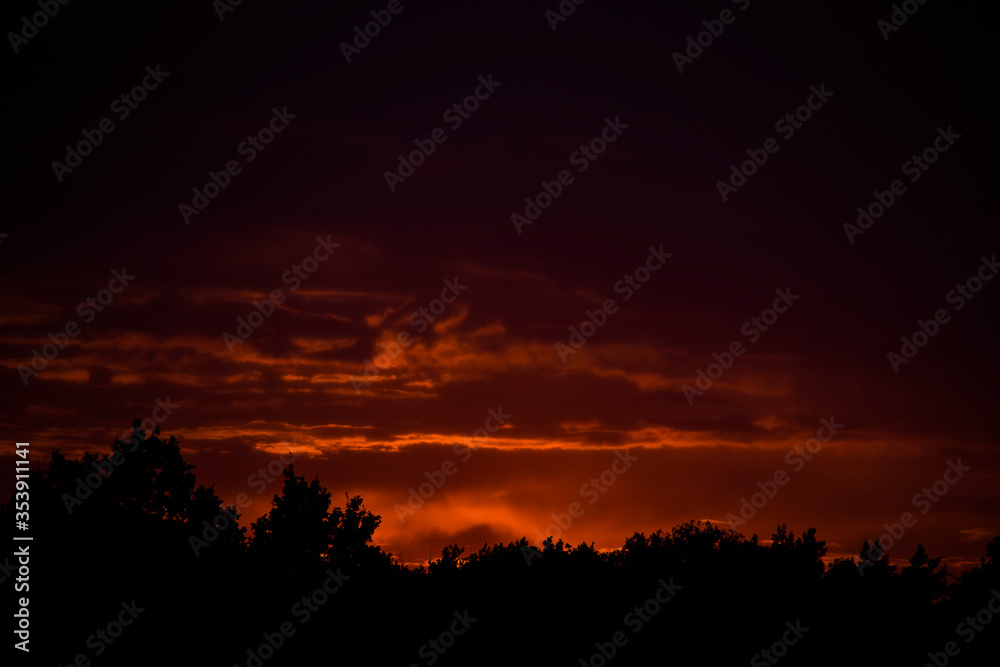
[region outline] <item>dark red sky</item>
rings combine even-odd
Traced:
[[[553,31],[544,13],[558,3],[410,3],[348,64],[339,45],[385,4],[244,2],[220,21],[209,3],[66,5],[17,52],[5,53],[8,169],[0,250],[4,431],[7,442],[30,441],[38,453],[103,451],[133,417],[150,417],[159,398],[179,405],[161,427],[179,438],[202,483],[214,483],[226,502],[249,492],[248,521],[265,511],[276,482],[259,493],[252,473],[292,447],[298,472],[319,477],[335,498],[358,493],[384,520],[375,538],[411,563],[453,541],[467,548],[539,534],[575,501],[585,508],[562,537],[614,548],[630,535],[697,519],[722,520],[779,470],[791,478],[741,530],[768,536],[777,523],[818,528],[832,555],[851,555],[907,510],[919,517],[892,556],[909,556],[918,542],[956,563],[978,559],[988,538],[999,533],[996,315],[1000,281],[989,282],[961,307],[947,296],[999,251],[993,198],[996,148],[988,69],[996,50],[980,3],[926,4],[885,41],[876,24],[892,7],[757,3],[584,3]],[[116,125],[80,166],[57,181],[52,164],[106,116]],[[448,136],[413,174],[390,190],[383,174],[438,127]],[[276,288],[288,298],[232,353],[222,337]],[[616,301],[605,325],[563,363],[555,346],[608,298]],[[886,357],[940,308],[950,319],[897,373]],[[17,369],[70,321],[81,331],[27,386]],[[234,159],[241,170],[188,225],[177,207]],[[727,7],[735,19],[681,74],[672,56]],[[691,405],[681,390],[736,340],[746,352]],[[448,461],[455,473],[403,524],[392,507]],[[724,202],[716,184],[772,137],[780,148]],[[850,242],[844,228],[898,178],[907,188],[869,229]],[[566,169],[574,179],[520,234],[511,217]],[[358,393],[351,379],[402,331],[414,336],[404,352]],[[90,323],[75,309],[123,268],[136,277]],[[785,456],[831,417],[844,427],[799,471]],[[925,515],[912,500],[958,460],[971,467]],[[169,73],[125,119],[110,104],[157,66]],[[239,145],[271,120],[274,108],[295,116],[251,162]],[[480,76],[500,84],[456,130],[443,113],[478,89]],[[295,291],[285,273],[313,253],[319,236],[339,245]],[[933,143],[951,132],[949,149],[914,182],[904,163]],[[646,262],[651,246],[671,255],[632,296],[619,282]],[[467,286],[433,323],[410,317],[441,295],[446,279]],[[743,327],[774,303],[778,289],[799,297],[765,332]],[[628,126],[591,162],[572,155],[606,128],[608,119]],[[601,493],[588,486],[626,450],[638,460]],[[511,418],[468,457],[475,431],[499,408]],[[792,133],[775,122],[809,100],[818,108]],[[5,26],[13,30],[34,4],[5,9]]]

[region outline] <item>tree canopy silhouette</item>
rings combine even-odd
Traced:
[[[200,485],[175,439],[144,432],[136,421],[129,432],[111,442],[110,452],[71,459],[54,450],[46,468],[31,471],[32,522],[39,530],[32,565],[45,574],[44,585],[32,582],[33,620],[41,627],[59,627],[59,637],[39,647],[38,654],[67,665],[84,649],[96,624],[133,599],[147,611],[102,660],[102,664],[150,663],[150,646],[163,665],[191,659],[187,646],[203,643],[198,664],[254,665],[248,654],[285,622],[296,630],[266,664],[304,664],[326,655],[336,662],[361,659],[378,664],[430,664],[420,650],[460,618],[477,618],[440,658],[442,664],[510,664],[514,662],[588,664],[618,631],[629,641],[615,647],[614,664],[707,660],[720,664],[744,663],[782,636],[790,622],[809,628],[781,664],[840,665],[860,658],[892,664],[917,664],[968,630],[976,640],[961,644],[961,659],[971,666],[997,652],[999,633],[962,626],[1000,596],[1000,536],[989,541],[979,564],[954,576],[921,545],[903,562],[864,543],[858,559],[826,559],[827,548],[813,527],[798,534],[782,524],[765,540],[698,520],[628,537],[618,550],[596,550],[591,542],[573,546],[549,537],[536,547],[523,538],[468,553],[462,544],[448,544],[428,567],[406,568],[374,542],[382,518],[366,509],[361,496],[345,494],[343,506],[332,506],[331,493],[315,478],[308,482],[289,465],[267,512],[252,522],[249,541],[235,506],[225,506],[212,486]],[[664,586],[677,591],[668,604],[650,602]],[[210,544],[199,551],[189,547],[191,536],[208,536]],[[2,506],[0,519],[13,523],[14,501]],[[179,626],[179,642],[163,642]]]

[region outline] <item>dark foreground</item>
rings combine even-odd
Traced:
[[[797,537],[782,525],[765,545],[730,530],[693,522],[647,536],[636,534],[614,553],[597,553],[588,545],[547,544],[542,551],[522,541],[485,547],[473,555],[449,546],[427,570],[404,569],[371,542],[380,518],[366,511],[359,496],[332,508],[329,493],[316,481],[308,483],[290,468],[270,513],[254,524],[253,539],[225,515],[236,516],[235,508],[225,508],[212,489],[196,485],[192,467],[183,462],[177,442],[135,431],[134,440],[116,441],[111,454],[74,461],[55,453],[46,470],[33,472],[30,482],[32,540],[29,544],[29,573],[21,593],[12,590],[18,579],[16,555],[1,563],[15,614],[21,597],[29,596],[30,664],[61,665],[384,665],[737,665],[989,665],[1000,655],[1000,537],[987,544],[982,564],[949,582],[939,562],[919,548],[905,568],[889,566],[888,555],[822,563],[826,548],[813,529]],[[88,497],[79,499],[78,483],[99,468],[105,471]],[[14,502],[3,507],[3,525],[14,525]],[[118,452],[128,465],[108,465]]]

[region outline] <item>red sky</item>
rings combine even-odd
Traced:
[[[697,6],[676,11],[666,31],[644,23],[642,12],[588,4],[553,32],[537,7],[512,9],[485,25],[475,9],[454,7],[445,22],[414,3],[348,65],[336,48],[368,10],[323,10],[322,20],[266,15],[246,4],[221,24],[203,15],[183,50],[155,10],[135,15],[146,33],[118,37],[117,51],[39,39],[17,62],[16,92],[25,132],[13,147],[26,157],[7,185],[14,199],[0,250],[3,420],[6,441],[30,441],[36,453],[104,451],[133,418],[149,417],[160,398],[179,405],[160,427],[179,439],[202,484],[213,484],[226,502],[249,492],[248,521],[263,513],[279,482],[261,488],[250,477],[282,452],[296,451],[296,472],[320,479],[337,500],[359,493],[383,521],[375,537],[388,550],[414,563],[454,542],[473,552],[485,543],[537,537],[576,501],[584,511],[561,536],[611,549],[630,536],[694,519],[722,522],[779,470],[789,479],[741,530],[767,537],[780,522],[800,531],[815,525],[831,556],[851,556],[908,510],[918,516],[891,555],[908,558],[919,542],[954,565],[977,561],[987,540],[999,533],[996,316],[1000,285],[990,282],[960,309],[947,296],[998,251],[988,177],[993,154],[976,74],[959,66],[984,48],[965,38],[966,12],[925,5],[917,22],[886,42],[875,28],[877,15],[846,10],[803,33],[795,17],[755,4],[681,74],[670,57],[708,16]],[[107,102],[140,80],[144,66],[161,62],[170,75],[63,183],[53,177],[50,162],[107,112]],[[933,142],[941,126],[962,135],[867,232],[850,242],[842,227],[903,173],[900,165]],[[798,108],[821,83],[834,95],[725,203],[715,183],[775,132],[775,120]],[[239,142],[268,123],[276,106],[296,116],[188,225],[177,208],[238,153]],[[491,73],[502,84],[393,192],[383,174],[444,122],[442,113]],[[896,373],[886,355],[943,307],[951,319]],[[82,331],[26,386],[17,369],[71,320]],[[575,180],[519,234],[510,217],[566,168]],[[691,405],[681,390],[736,340],[746,351]],[[287,299],[230,352],[222,336],[278,288]],[[563,363],[556,346],[609,298],[615,312]],[[135,277],[90,323],[75,309],[123,268]],[[608,117],[629,126],[581,173],[571,154],[600,133]],[[393,508],[443,465],[454,473],[403,523]],[[403,331],[413,341],[360,392],[351,381]],[[970,468],[925,514],[912,500],[959,460]],[[799,470],[785,455],[815,435],[824,418],[844,426]],[[339,245],[296,290],[283,276],[317,248],[317,237]],[[671,255],[627,300],[619,282],[647,262],[651,246]],[[799,297],[763,332],[746,325],[775,303],[777,289]],[[448,280],[466,286],[432,323],[418,313],[440,296]],[[637,460],[601,491],[591,484],[626,451]],[[491,409],[511,415],[504,427],[477,443]],[[276,19],[283,28],[276,43],[261,44],[256,29]],[[108,71],[90,87],[78,80],[83,71]]]

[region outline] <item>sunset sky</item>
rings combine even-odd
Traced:
[[[533,544],[573,502],[584,509],[560,537],[613,549],[629,536],[695,519],[722,523],[780,470],[789,478],[740,531],[766,537],[782,522],[799,532],[815,525],[831,556],[851,556],[908,510],[918,518],[890,554],[908,558],[919,542],[954,566],[977,561],[1000,526],[997,317],[1000,280],[986,280],[969,299],[951,291],[996,272],[995,135],[990,86],[971,64],[996,55],[980,3],[925,4],[885,40],[878,26],[892,4],[787,8],[754,0],[650,9],[591,0],[552,28],[546,14],[557,2],[481,5],[401,1],[402,10],[347,62],[342,47],[385,3],[242,3],[220,18],[211,3],[95,6],[71,2],[5,61],[8,105],[6,207],[0,224],[1,420],[6,443],[30,441],[35,454],[104,452],[133,419],[153,416],[158,399],[176,405],[160,425],[228,504],[247,492],[246,524],[266,511],[280,479],[263,488],[250,477],[286,451],[296,451],[295,472],[320,479],[341,505],[346,491],[383,518],[374,538],[387,550],[413,564],[453,542],[470,550],[527,536]],[[675,56],[726,8],[735,19],[679,73]],[[867,208],[898,179],[906,190],[861,235],[844,230]],[[70,173],[54,168],[104,117],[115,126]],[[736,342],[744,350],[701,396],[682,391]],[[223,338],[277,289],[283,300],[240,344]],[[889,360],[938,309],[946,312],[934,335],[903,365]],[[433,152],[391,189],[385,174],[440,128]],[[21,371],[69,322],[80,329],[38,375]],[[914,499],[959,461],[968,468],[924,514]],[[444,468],[445,483],[403,521],[394,506]],[[194,216],[181,209],[229,162],[228,184]],[[751,151],[767,161],[723,200],[719,186]],[[808,460],[787,453],[818,434],[823,419],[843,426]],[[564,173],[559,193],[530,224],[517,224],[528,204]],[[576,349],[570,340],[589,310],[603,323]],[[904,165],[936,142],[937,160],[925,169]],[[146,80],[147,89],[134,109],[113,102]],[[258,149],[244,142],[270,124],[274,140]],[[8,31],[37,5],[5,9]],[[780,125],[781,118],[810,103],[808,120]],[[479,90],[474,112],[447,113]],[[601,134],[602,153],[579,152]]]

